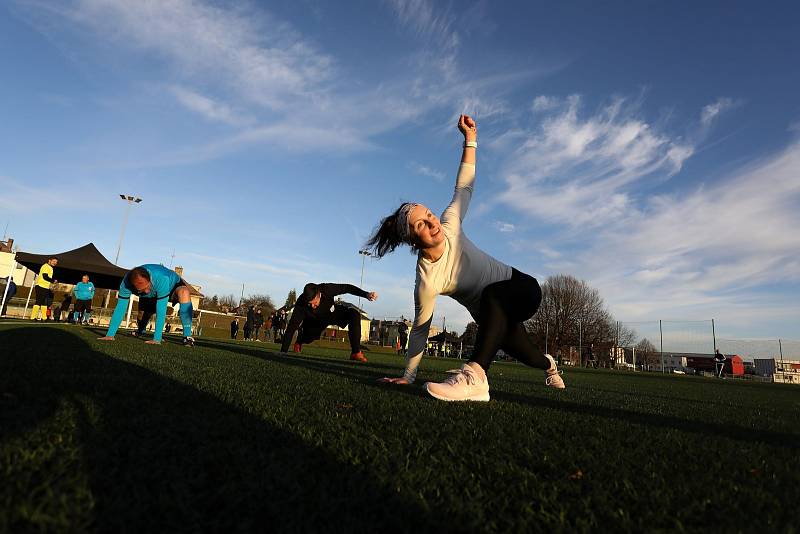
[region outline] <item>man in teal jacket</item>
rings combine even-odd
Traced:
[[[77,324],[88,324],[92,308],[92,301],[95,294],[95,286],[89,280],[89,275],[82,275],[82,281],[75,285],[73,291],[76,300],[74,308],[73,320]]]
[[[112,341],[126,312],[131,295],[136,294],[139,298],[139,309],[142,313],[142,318],[139,322],[136,336],[141,336],[144,332],[145,327],[155,312],[156,318],[153,339],[145,342],[149,344],[161,344],[168,302],[181,304],[179,313],[184,333],[183,345],[193,346],[195,341],[192,335],[192,306],[189,287],[175,271],[157,264],[146,264],[130,270],[123,279],[118,294],[118,301],[112,316],[106,336],[98,339]]]

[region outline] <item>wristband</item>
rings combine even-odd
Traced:
[[[463,145],[463,148],[473,148],[477,149],[478,143],[477,145],[477,141],[465,141]]]

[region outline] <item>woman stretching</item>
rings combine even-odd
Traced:
[[[436,297],[441,294],[450,296],[466,307],[479,325],[474,353],[468,363],[442,383],[427,382],[425,386],[428,393],[439,400],[458,401],[468,400],[488,401],[490,397],[486,373],[497,351],[501,349],[523,363],[545,371],[547,386],[560,389],[566,388],[554,360],[532,343],[523,325],[538,309],[543,294],[536,279],[500,262],[479,249],[466,237],[461,228],[473,191],[477,132],[474,120],[462,114],[459,119],[458,127],[465,137],[462,157],[452,201],[439,220],[424,204],[404,203],[392,214],[382,220],[377,230],[367,243],[377,257],[381,257],[405,243],[418,252],[415,291],[415,317],[410,336],[404,376],[397,378],[385,378],[381,380],[398,384],[413,383],[426,344]]]

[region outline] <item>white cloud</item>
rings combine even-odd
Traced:
[[[662,179],[678,172],[686,159],[692,155],[694,148],[688,141],[661,132],[636,115],[638,107],[618,98],[593,115],[585,118],[580,116],[581,100],[580,96],[571,96],[555,105],[550,99],[547,104],[554,111],[546,116],[537,131],[514,133],[518,147],[511,156],[503,172],[508,187],[499,200],[521,211],[553,223],[564,223],[575,226],[602,224],[625,213],[631,203],[629,188],[643,179],[655,175]]]
[[[673,317],[722,319],[730,327],[744,328],[773,316],[778,320],[794,317],[800,320],[800,310],[796,305],[798,296],[765,291],[771,286],[800,283],[800,233],[795,231],[800,225],[800,144],[794,144],[780,154],[752,166],[711,186],[701,186],[689,192],[654,196],[593,236],[594,241],[576,269],[599,286],[617,314],[628,319]]]
[[[559,103],[559,99],[551,96],[541,95],[534,98],[531,108],[533,112],[547,111],[557,107]]]
[[[450,47],[457,47],[459,43],[457,34],[451,30],[452,25],[456,18],[447,9],[438,13],[434,3],[424,0],[389,0],[389,4],[400,22],[420,36],[432,39],[438,44],[443,44]]]
[[[246,124],[249,121],[241,117],[228,106],[217,102],[210,98],[185,88],[178,86],[171,86],[170,90],[177,100],[188,109],[198,113],[210,120],[216,121],[235,126]]]
[[[720,97],[713,103],[707,105],[702,108],[700,121],[703,127],[709,127],[721,113],[739,105],[738,102],[730,98],[724,97]]]
[[[421,164],[414,163],[412,166],[412,171],[420,175],[435,179],[435,180],[440,181],[445,178],[445,173],[441,171],[433,169],[427,166]]]
[[[225,9],[204,2],[188,0],[143,0],[135,2],[119,2],[108,0],[79,0],[63,11],[74,21],[84,24],[117,43],[134,46],[165,60],[186,79],[203,80],[213,79],[223,81],[227,88],[254,102],[272,109],[279,109],[300,97],[311,97],[331,75],[333,61],[287,25],[261,12],[243,9]]]
[[[499,221],[494,221],[494,226],[497,230],[503,233],[509,233],[515,231],[515,225],[507,222]]]

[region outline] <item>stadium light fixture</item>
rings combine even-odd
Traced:
[[[358,250],[358,254],[362,256],[362,260],[361,273],[360,283],[359,287],[363,290],[364,267],[365,263],[365,258],[372,255],[369,250],[365,249]],[[361,297],[359,297],[359,309],[361,309]]]

